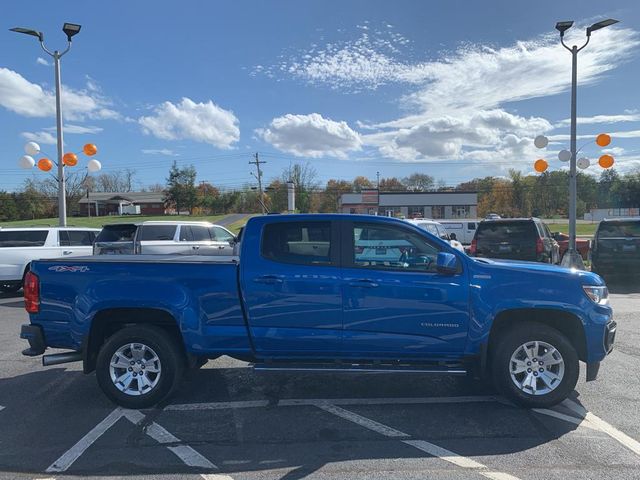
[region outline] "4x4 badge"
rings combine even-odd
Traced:
[[[90,270],[88,266],[74,266],[56,265],[58,266],[53,266],[48,268],[49,271],[54,271],[59,273],[62,272],[86,272]]]

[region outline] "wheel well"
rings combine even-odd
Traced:
[[[583,325],[579,318],[570,313],[551,309],[515,309],[499,313],[494,320],[491,328],[489,340],[489,355],[500,339],[512,326],[523,320],[540,323],[546,325],[559,331],[567,337],[577,352],[580,360],[585,361],[586,357],[586,339]]]
[[[179,345],[183,348],[182,336],[176,320],[171,314],[164,310],[151,308],[114,308],[100,311],[93,318],[90,331],[83,346],[83,367],[84,373],[89,373],[95,370],[97,356],[102,345],[109,337],[122,328],[136,324],[145,324],[158,326],[164,329],[174,338],[179,339]]]

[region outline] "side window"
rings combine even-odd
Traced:
[[[438,232],[436,226],[433,224],[426,224],[426,230],[430,233],[436,236],[438,235]]]
[[[67,235],[66,241],[69,242],[63,245],[70,246],[91,246],[93,242],[93,232],[87,231],[82,231],[71,230],[63,232]],[[62,239],[62,231],[61,234],[61,246],[63,246]]]
[[[193,237],[193,241],[211,241],[212,239],[209,232],[208,228],[204,226],[192,225],[191,230]]]
[[[449,238],[447,231],[442,226],[438,225],[436,226],[437,230],[439,239],[440,238],[446,240],[450,239]]]
[[[468,225],[468,230],[476,230],[476,223],[472,222],[469,222]]]
[[[354,266],[364,268],[405,271],[437,272],[436,263],[439,248],[417,233],[406,230],[402,228],[362,223],[354,223],[353,235],[354,254],[353,261]]]
[[[179,241],[193,241],[193,237],[191,229],[191,227],[187,225],[182,225],[181,224],[180,229]]]
[[[277,262],[312,265],[332,265],[331,254],[331,222],[320,222],[310,221],[308,222],[285,222],[269,224],[264,227],[262,236],[261,253],[263,257]]]
[[[234,238],[232,234],[231,234],[221,227],[214,226],[210,228],[210,230],[212,239],[222,242],[231,242]]]
[[[65,230],[59,230],[58,233],[59,245],[62,246],[70,246],[69,232]]]
[[[141,227],[141,231],[139,240],[144,241],[152,241],[173,240],[174,238],[177,227],[176,225],[144,225]]]

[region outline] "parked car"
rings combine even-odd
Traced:
[[[470,252],[471,256],[495,258],[522,260],[556,264],[560,263],[559,247],[557,243],[552,237],[546,225],[539,218],[521,218],[517,219],[507,219],[485,220],[480,223],[471,245]]]
[[[451,233],[440,223],[436,221],[427,219],[414,219],[408,221],[427,231],[433,235],[449,242],[451,246],[464,253],[464,247],[457,237],[456,233]]]
[[[455,234],[458,241],[464,245],[470,245],[475,235],[478,224],[481,220],[473,219],[439,219],[438,221],[450,234]]]
[[[25,278],[25,305],[31,323],[22,327],[21,337],[30,341],[24,355],[41,356],[49,347],[69,350],[43,356],[44,366],[82,360],[84,373],[95,371],[100,387],[111,400],[127,408],[145,408],[164,400],[179,386],[184,369],[225,354],[252,363],[257,370],[361,372],[416,372],[436,374],[467,374],[493,378],[502,393],[522,405],[544,408],[564,400],[574,389],[579,373],[579,360],[586,363],[587,380],[595,380],[600,363],[612,349],[616,328],[603,279],[590,272],[532,263],[471,258],[417,226],[401,220],[377,216],[316,214],[312,215],[267,215],[250,218],[244,230],[239,257],[108,255],[62,260],[36,260]],[[384,248],[384,261],[378,261],[376,247],[359,243],[371,241],[401,244],[401,248]]]
[[[81,256],[90,255],[92,250],[92,244],[100,229],[64,227],[31,227],[27,228],[0,228],[0,292],[17,292],[22,286],[24,276],[31,262],[36,259]]]
[[[553,232],[552,236],[559,246],[559,254],[561,260],[568,249],[569,243],[569,235],[561,232]],[[587,239],[582,239],[576,238],[576,247],[578,251],[584,260],[588,260],[591,247],[591,240]]]
[[[137,224],[132,223],[107,225],[96,240],[94,247],[94,254],[167,254],[232,255],[234,250],[235,236],[228,230],[221,226],[206,222],[156,221],[147,221]]]
[[[499,219],[503,218],[498,214],[494,213],[488,213],[485,218],[485,219],[492,220]]]
[[[617,278],[638,278],[640,274],[640,218],[621,218],[619,219],[606,219],[600,222],[595,234],[591,254],[591,270],[608,279]]]

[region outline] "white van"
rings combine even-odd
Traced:
[[[454,248],[464,253],[464,249],[461,243],[455,238],[451,238],[450,234],[446,230],[443,225],[436,221],[428,219],[409,219],[408,222],[412,223],[434,235],[435,236],[447,241]]]
[[[65,227],[30,227],[28,228],[0,228],[0,292],[17,292],[22,286],[24,276],[32,260],[65,257],[87,256],[92,254],[92,244],[101,229]]]
[[[457,240],[464,245],[470,245],[474,237],[478,225],[481,220],[475,219],[438,219],[438,222],[443,225],[450,235],[455,234]]]

